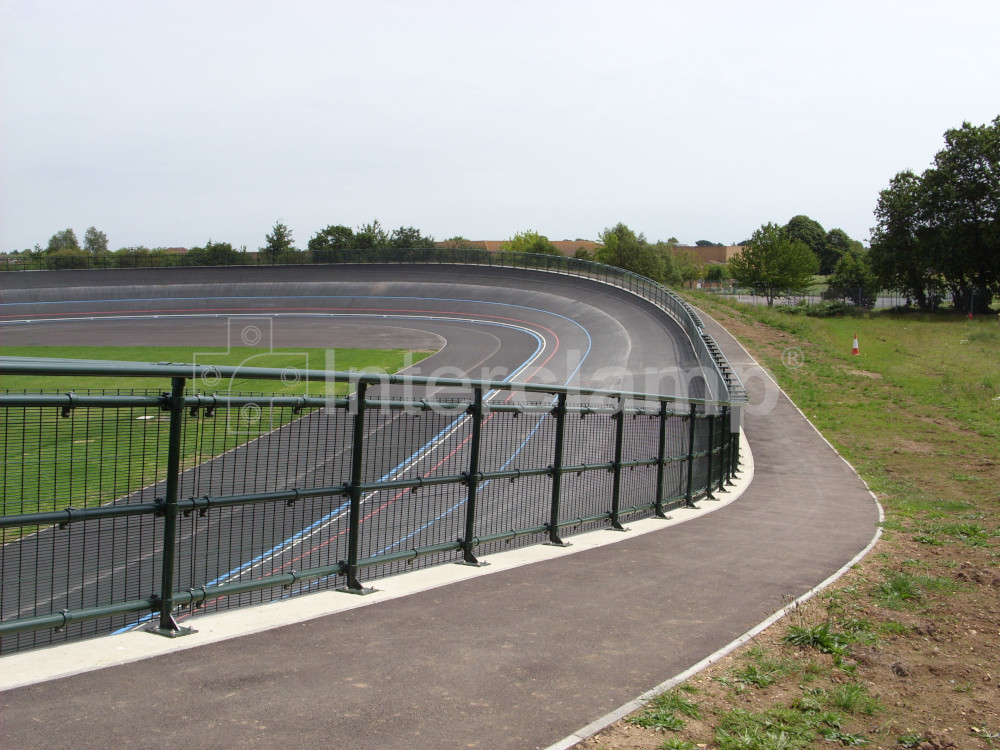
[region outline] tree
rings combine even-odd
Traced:
[[[100,255],[108,252],[108,239],[106,234],[98,230],[93,225],[85,231],[84,245],[83,250],[93,255]]]
[[[706,240],[698,240],[695,244],[699,247],[708,247],[723,246],[722,243],[719,243]]]
[[[620,222],[613,227],[605,229],[598,238],[602,246],[596,250],[596,258],[599,262],[627,270],[660,282],[664,281],[664,272],[665,266],[662,253],[647,242],[644,235],[637,235],[623,223]]]
[[[790,238],[799,240],[806,244],[814,253],[820,261],[819,274],[831,274],[839,256],[827,246],[827,232],[818,222],[805,215],[795,215],[784,227]]]
[[[547,237],[533,230],[526,230],[516,234],[501,245],[501,250],[513,252],[553,255],[562,255],[555,245],[551,243]]]
[[[828,278],[828,289],[825,295],[827,299],[841,299],[868,310],[874,306],[880,286],[869,262],[866,251],[850,248],[840,257],[832,275]]]
[[[695,251],[687,249],[674,249],[672,254],[674,266],[682,281],[690,285],[703,277],[704,265],[700,257]]]
[[[464,250],[471,249],[482,249],[482,243],[476,243],[462,236],[454,236],[443,241],[443,247],[450,249]]]
[[[956,309],[965,312],[987,312],[994,295],[1000,294],[1000,115],[990,125],[974,126],[965,121],[961,128],[945,131],[946,147],[936,154],[933,167],[922,176],[923,190],[922,220],[924,240],[930,242],[937,268],[944,277]]]
[[[190,266],[222,266],[237,265],[241,263],[243,259],[241,252],[234,249],[230,243],[219,243],[209,240],[204,247],[191,248],[183,257],[183,264]]]
[[[400,249],[432,249],[436,246],[433,237],[424,237],[419,229],[412,227],[401,227],[392,231],[388,240],[388,247]]]
[[[722,283],[729,278],[729,270],[726,264],[712,264],[707,267],[705,275],[705,279],[710,282]]]
[[[51,237],[45,250],[47,254],[53,253],[62,250],[71,250],[80,251],[80,246],[74,231],[71,227],[68,229],[58,232]]]
[[[354,235],[352,248],[366,250],[381,249],[389,246],[390,237],[381,226],[380,222],[377,219],[369,224],[362,225]]]
[[[350,249],[354,246],[354,233],[351,228],[343,225],[328,225],[327,227],[319,231],[309,240],[307,247],[315,262],[334,262],[339,259],[341,252]]]
[[[995,295],[1000,294],[1000,119],[999,115],[989,125],[973,126],[966,122],[961,128],[945,131],[945,147],[935,155],[934,166],[918,177],[911,171],[897,173],[886,190],[881,191],[875,213],[877,224],[872,231],[871,263],[883,284],[913,297],[921,308],[932,309],[945,291],[950,292],[955,309],[965,312],[986,312]]]
[[[843,230],[838,228],[833,228],[827,233],[826,244],[829,253],[836,256],[838,260],[847,252],[864,252],[864,247],[861,242],[850,238],[848,234]]]
[[[684,280],[678,263],[675,257],[677,243],[673,237],[666,241],[658,241],[652,244],[651,248],[656,252],[660,259],[660,270],[661,276],[656,280],[663,284],[670,286],[680,286]]]
[[[877,224],[873,229],[869,262],[883,287],[901,292],[914,301],[922,311],[934,309],[940,302],[941,279],[934,269],[928,243],[921,243],[918,233],[922,187],[920,178],[907,169],[893,177],[888,188],[880,192],[875,212]]]
[[[46,268],[54,270],[65,269],[76,269],[87,268],[92,265],[92,257],[78,248],[65,247],[45,254],[44,259]]]
[[[269,262],[274,263],[284,255],[297,251],[293,244],[293,239],[291,230],[283,223],[279,220],[275,224],[271,232],[265,236],[267,244],[259,250],[262,257]]]
[[[766,298],[768,306],[772,306],[775,298],[784,293],[802,291],[808,286],[819,267],[819,262],[815,254],[803,241],[791,237],[785,228],[769,223],[755,231],[750,239],[744,245],[742,252],[729,260],[729,273],[738,285],[751,288],[755,294],[761,294]]]

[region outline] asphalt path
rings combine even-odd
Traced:
[[[689,386],[686,375],[694,363],[687,340],[669,318],[612,287],[509,269],[360,267],[328,269],[241,269],[238,282],[224,269],[170,271],[26,276],[29,281],[46,280],[50,286],[14,288],[4,293],[0,331],[6,344],[138,345],[147,344],[202,346],[208,351],[250,345],[262,351],[247,360],[247,366],[267,366],[270,348],[381,345],[438,351],[406,372],[430,377],[523,381],[606,388],[672,390]],[[239,508],[216,512],[209,524],[194,516],[181,520],[178,555],[182,562],[178,589],[231,582],[336,562],[346,557],[347,515],[343,498],[334,497],[263,509]],[[27,616],[136,598],[155,588],[158,574],[154,561],[158,531],[149,517],[91,526],[86,538],[51,527],[16,543],[19,559],[34,561],[32,580],[19,582],[19,572],[8,565],[3,588],[5,615]],[[182,473],[180,496],[217,496],[337,484],[349,475],[349,417],[341,410],[316,411]],[[467,465],[468,419],[445,414],[416,420],[397,413],[376,415],[366,437],[378,445],[376,460],[366,461],[367,481],[460,473]],[[361,557],[455,539],[464,495],[459,485],[425,493],[418,510],[388,512],[409,499],[408,493],[370,494]],[[496,483],[480,488],[483,515],[506,527],[481,527],[479,535],[546,522],[547,482],[533,482],[527,498]],[[508,423],[502,441],[508,452],[484,459],[482,470],[521,468],[539,419]],[[575,440],[566,453],[566,463],[606,462],[607,442]],[[149,624],[148,616],[74,626],[59,639]],[[147,502],[164,494],[161,482],[116,500],[120,504]],[[468,389],[429,388],[402,395],[469,398]],[[240,597],[243,605],[286,595],[277,590]],[[310,369],[338,369],[332,354]],[[364,572],[369,577],[400,571],[399,565]],[[201,612],[236,604],[235,600],[216,600]],[[509,400],[518,394],[497,392],[487,397]],[[304,586],[305,591],[338,582],[329,580]],[[583,506],[576,515],[591,515],[595,509]],[[109,551],[129,549],[128,560]]]
[[[617,543],[387,601],[377,601],[344,613],[142,661],[0,692],[5,746],[87,747],[184,745],[191,747],[447,747],[526,748],[555,743],[737,640],[768,615],[848,566],[872,541],[879,513],[865,486],[730,336],[709,321],[709,328],[748,387],[751,399],[745,426],[756,460],[754,481],[738,501],[686,523],[634,538],[624,533]],[[660,315],[615,290],[591,290],[579,281],[545,278],[516,279],[508,289],[495,277],[472,285],[484,295],[498,293],[504,303],[544,309],[535,294],[565,299],[570,318],[591,333],[591,352],[572,378],[605,386],[629,380],[634,367],[641,382],[657,383],[684,358],[683,341],[672,338]],[[565,378],[573,370],[555,358],[544,374]],[[450,285],[465,274],[445,268],[452,278],[425,281]],[[476,297],[471,291],[450,289],[451,299]],[[578,307],[590,292],[592,306]]]

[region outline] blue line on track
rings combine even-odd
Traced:
[[[263,553],[211,581],[204,585],[211,586],[239,574],[240,572],[295,542],[349,507],[349,503],[344,503],[339,507]],[[404,466],[412,461],[417,460],[432,448],[439,438],[467,417],[464,415],[454,420],[420,448],[382,477],[379,481],[385,481],[390,478]],[[538,344],[533,354],[511,374],[511,380],[527,368],[543,347],[543,341],[537,333],[520,327],[493,321],[471,321],[480,324],[522,330],[535,338]],[[582,366],[592,347],[592,340],[588,331],[583,326],[569,318],[553,313],[548,313],[571,322],[582,330],[587,338],[587,349],[566,382],[570,382]],[[129,631],[153,619],[156,615],[152,613],[144,616],[134,623],[117,630],[112,634],[117,634]],[[509,465],[523,449],[541,424],[542,418],[536,424],[529,435],[503,466]],[[423,530],[461,506],[466,501],[461,501],[443,514],[403,539],[400,542]],[[406,315],[361,315],[351,317],[404,318],[414,318]],[[471,300],[443,300],[436,298],[407,298],[374,298],[378,299],[430,299],[434,301],[454,301],[475,302]],[[518,305],[510,306],[540,312],[548,312],[539,309]],[[494,395],[498,391],[490,391],[484,398]],[[380,550],[377,554],[381,554],[392,547]],[[479,304],[505,304],[489,302]],[[232,299],[230,298],[204,298],[208,299]],[[319,582],[314,582],[307,585],[310,587]],[[435,320],[432,315],[425,318]],[[441,320],[454,320],[448,317]],[[322,313],[317,317],[326,317]]]

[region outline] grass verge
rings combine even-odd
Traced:
[[[1000,323],[996,315],[967,318],[882,312],[841,318],[814,318],[785,311],[729,303],[697,293],[690,300],[721,323],[739,339],[874,490],[886,512],[882,539],[871,554],[833,586],[797,609],[742,648],[680,686],[694,694],[698,716],[675,729],[648,729],[627,718],[582,744],[586,748],[720,748],[726,750],[846,746],[935,749],[1000,747],[1000,457]],[[857,334],[861,354],[850,353]]]

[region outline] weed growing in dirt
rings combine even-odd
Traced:
[[[700,713],[696,704],[683,696],[679,691],[674,690],[661,693],[651,699],[644,710],[627,718],[626,721],[634,725],[659,731],[677,731],[684,728],[686,722],[677,715],[679,714],[689,718],[700,718]]]

